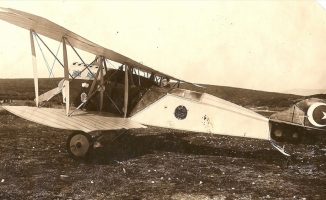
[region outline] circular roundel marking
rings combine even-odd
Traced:
[[[186,118],[187,116],[187,110],[185,106],[181,105],[179,105],[175,110],[174,114],[177,119],[182,120]]]
[[[326,104],[324,103],[316,103],[312,105],[311,105],[308,110],[307,113],[308,119],[311,124],[317,127],[325,127],[326,125],[325,120],[326,122]]]

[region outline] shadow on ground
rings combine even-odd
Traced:
[[[187,133],[175,133],[168,132],[157,135],[141,135],[141,136],[130,133],[125,133],[114,141],[112,142],[107,142],[105,138],[100,141],[102,146],[92,150],[85,161],[90,164],[111,164],[139,157],[156,152],[170,152],[197,155],[220,156],[258,160],[262,160],[268,163],[282,162],[286,161],[286,157],[273,148],[268,142],[265,141],[253,140],[261,144],[266,142],[265,148],[255,149],[247,148],[243,149],[243,140],[247,141],[251,139],[236,138],[234,142],[240,145],[239,150],[234,150],[234,144],[228,146],[229,142],[226,140],[233,140],[232,136],[225,139],[221,136],[199,137],[202,135]],[[219,142],[221,138],[226,141]]]

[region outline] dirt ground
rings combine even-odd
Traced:
[[[0,199],[326,199],[326,148],[325,141],[321,141],[314,145],[286,145],[285,149],[293,155],[292,162],[287,167],[287,159],[266,141],[184,132],[151,127],[147,129],[129,130],[112,143],[104,145],[93,150],[86,160],[76,161],[69,157],[65,147],[66,139],[71,132],[47,127],[30,122],[0,110]],[[104,136],[102,143],[106,141]]]

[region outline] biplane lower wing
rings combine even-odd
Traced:
[[[123,118],[113,114],[105,112],[85,112],[80,110],[76,110],[72,116],[68,117],[65,114],[65,110],[61,109],[47,108],[42,108],[23,106],[3,106],[4,109],[18,116],[31,121],[44,125],[56,128],[62,129],[75,130],[79,130],[85,132],[89,132],[101,130],[115,130],[124,129],[143,128],[147,128],[139,123],[138,123],[126,118]]]

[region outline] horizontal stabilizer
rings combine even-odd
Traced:
[[[140,124],[129,119],[118,116],[110,113],[102,112],[87,112],[76,110],[70,118],[65,115],[65,110],[61,109],[47,108],[42,108],[23,106],[3,106],[4,109],[18,116],[31,121],[44,125],[56,128],[70,130],[78,130],[88,132],[103,130],[115,130],[124,129],[143,128],[147,127]]]

